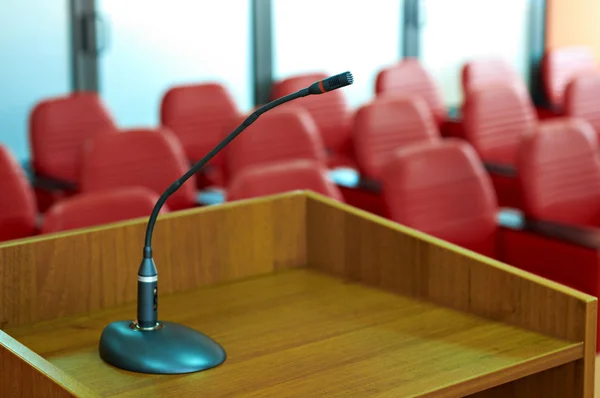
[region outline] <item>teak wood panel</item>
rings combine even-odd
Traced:
[[[309,193],[307,205],[307,258],[308,266],[393,291],[399,294],[428,300],[439,304],[543,333],[547,335],[572,341],[583,341],[585,345],[585,357],[578,366],[578,377],[585,378],[585,396],[592,396],[594,379],[597,299],[593,297],[479,255],[392,222],[340,204],[332,200]]]
[[[95,397],[95,393],[87,387],[51,364],[4,332],[0,331],[0,397],[5,398],[37,397],[52,398],[81,397]]]
[[[102,396],[129,397],[151,395],[164,396],[248,397],[379,396],[401,397],[416,396],[460,396],[473,393],[574,361],[583,355],[583,343],[572,343],[359,284],[351,283],[305,268],[250,278],[245,280],[163,297],[161,305],[163,316],[207,333],[222,344],[228,355],[226,362],[216,369],[191,375],[168,377],[121,372],[103,363],[98,355],[98,339],[104,324],[117,319],[125,319],[135,306],[131,305],[86,316],[50,321],[6,330],[12,335]],[[573,389],[573,384],[558,373],[557,378]],[[569,396],[550,393],[545,398]]]
[[[129,222],[36,238],[0,245],[0,329],[108,308],[131,302],[136,299],[137,272],[142,256],[146,218]],[[305,212],[306,196],[302,193],[293,193],[168,214],[158,220],[153,241],[154,257],[159,271],[159,288],[162,294],[184,291],[225,281],[304,265],[306,249]]]

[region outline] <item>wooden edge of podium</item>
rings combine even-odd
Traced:
[[[583,396],[592,397],[594,388],[597,315],[597,298],[490,258],[478,254],[383,218],[314,193],[307,192],[307,263],[309,267],[403,295],[420,299],[564,340],[584,343],[584,358],[577,362]]]
[[[44,359],[4,332],[0,329],[0,392],[2,396],[9,396],[16,391],[21,391],[21,396],[51,398],[74,397],[94,397],[99,396],[90,389]]]

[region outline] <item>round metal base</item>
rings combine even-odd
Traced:
[[[107,325],[100,338],[99,349],[100,357],[106,362],[118,368],[140,373],[159,374],[182,374],[200,371],[216,367],[225,361],[226,354],[223,348],[211,338],[193,329],[179,324],[167,322],[160,322],[157,328],[150,330],[142,330],[130,321],[118,321]]]

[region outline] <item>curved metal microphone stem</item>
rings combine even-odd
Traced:
[[[349,71],[317,82],[306,88],[280,98],[260,107],[249,116],[232,132],[225,137],[221,142],[162,193],[152,211],[146,229],[143,258],[138,271],[138,283],[137,320],[133,322],[129,321],[117,321],[106,326],[100,338],[99,350],[102,360],[119,368],[136,372],[160,374],[177,374],[193,372],[208,369],[219,365],[226,359],[226,353],[218,343],[200,332],[176,323],[158,321],[158,274],[152,252],[152,237],[158,215],[168,198],[243,131],[259,118],[264,113],[287,102],[310,95],[321,94],[352,84],[354,79]]]
[[[152,250],[151,248],[154,226],[160,211],[169,197],[180,188],[180,186],[196,173],[204,166],[242,132],[259,118],[264,113],[276,107],[285,103],[311,94],[308,87],[301,90],[275,100],[259,108],[249,116],[232,132],[200,160],[196,163],[181,177],[167,188],[162,194],[158,200],[150,216],[146,230],[144,252],[144,257],[148,258],[152,257]]]

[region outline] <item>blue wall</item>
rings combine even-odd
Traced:
[[[3,0],[0,4],[0,51],[2,61],[0,63],[0,142],[10,147],[20,161],[24,161],[29,158],[28,137],[28,118],[31,108],[41,98],[69,93],[70,87],[70,73],[68,4],[67,0]]]

